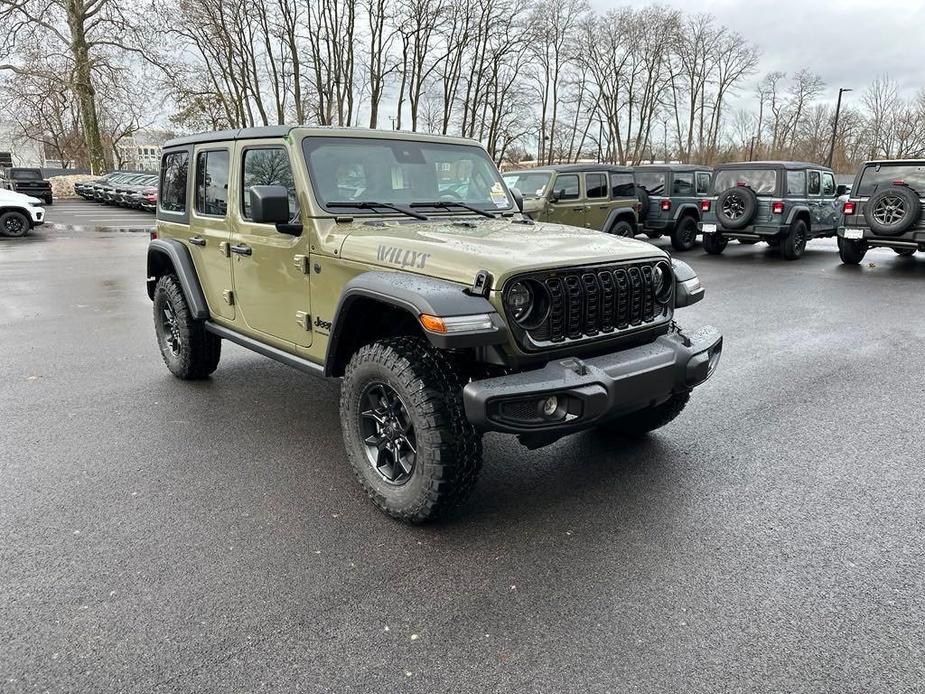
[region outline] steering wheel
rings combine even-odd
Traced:
[[[462,201],[463,197],[456,191],[448,189],[442,192],[441,192],[439,196],[441,200],[447,199],[449,200]]]

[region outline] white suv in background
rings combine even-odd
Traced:
[[[45,212],[40,199],[12,191],[0,189],[0,236],[15,237],[25,236],[32,229],[44,223],[45,217]]]

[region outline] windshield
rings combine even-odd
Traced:
[[[640,187],[646,190],[649,194],[660,195],[665,192],[665,173],[661,172],[641,172],[637,170],[636,175],[636,184]]]
[[[757,195],[774,195],[777,188],[777,171],[773,169],[756,169],[752,170],[742,169],[729,169],[716,172],[713,184],[713,193],[719,193],[734,187],[748,187]]]
[[[494,164],[482,148],[472,145],[345,137],[307,137],[302,144],[316,198],[321,206],[327,208],[329,203],[357,202],[357,209],[364,209],[363,203],[373,202],[402,205],[424,202],[464,203],[482,210],[494,211],[512,209],[513,203]],[[330,209],[338,213],[349,206],[341,204]]]
[[[524,197],[530,199],[538,198],[542,196],[551,176],[551,172],[535,172],[525,171],[523,172],[512,172],[504,174],[503,178],[505,183],[509,189],[515,187],[519,189]]]
[[[875,165],[866,167],[862,173],[857,190],[852,193],[858,196],[871,196],[879,190],[897,184],[900,180],[905,185],[913,189],[920,197],[925,196],[925,163],[919,164],[887,165]]]
[[[10,172],[10,177],[19,180],[43,180],[40,172],[36,170],[22,169],[12,169]]]

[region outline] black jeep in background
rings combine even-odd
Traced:
[[[768,161],[724,164],[715,168],[711,187],[712,197],[702,200],[702,221],[699,226],[703,234],[703,245],[707,253],[717,255],[724,251],[731,237],[746,245],[764,241],[773,247],[779,247],[784,258],[794,260],[803,256],[808,239],[835,236],[842,213],[837,198],[843,190],[836,185],[834,172],[825,166],[802,162]]]
[[[859,265],[870,247],[891,247],[899,256],[911,256],[917,251],[925,251],[925,218],[922,213],[925,208],[925,159],[866,162],[860,169],[852,187],[850,196],[843,204],[843,225],[838,230],[838,246],[842,263]]]
[[[43,178],[41,170],[37,168],[14,167],[0,171],[0,188],[10,190],[41,199],[49,206],[53,204],[53,198],[51,185],[49,181]]]
[[[709,194],[712,169],[705,166],[674,164],[659,165],[643,165],[634,167],[637,185],[637,195],[641,204],[640,221],[644,232],[653,239],[669,234],[674,249],[681,251],[689,250],[695,245],[701,211],[701,200]]]

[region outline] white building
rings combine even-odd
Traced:
[[[13,166],[34,167],[45,167],[45,162],[42,147],[37,143],[17,135],[15,123],[0,119],[0,153],[10,153]]]
[[[116,147],[121,165],[117,162],[117,168],[146,171],[157,171],[160,163],[160,154],[162,143],[171,138],[173,134],[166,131],[149,130],[151,131],[142,131],[131,137],[125,138],[118,143]]]

